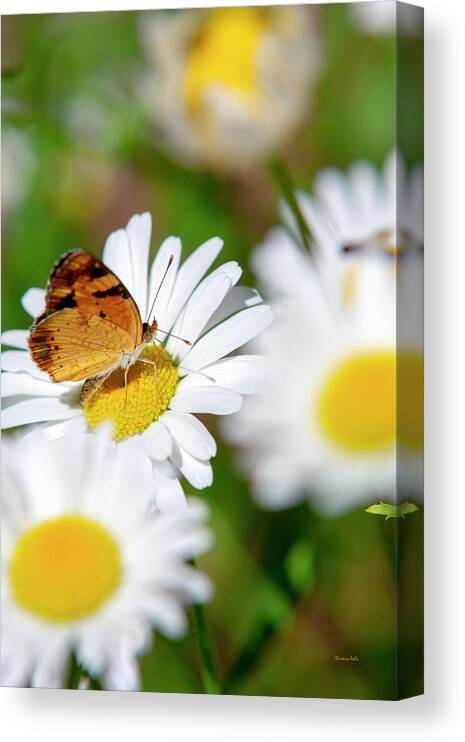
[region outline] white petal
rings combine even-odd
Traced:
[[[179,476],[176,468],[169,458],[162,462],[154,462],[153,466],[156,471],[165,477],[169,479],[175,479]]]
[[[386,159],[383,167],[383,171],[385,187],[385,193],[387,213],[394,223],[396,218],[397,198],[397,194],[404,196],[403,190],[405,186],[406,179],[405,174],[405,164],[402,158],[396,149],[393,149]]]
[[[318,247],[319,253],[324,257],[334,258],[335,256],[339,257],[340,241],[340,236],[335,229],[330,216],[321,203],[316,198],[312,198],[306,193],[299,191],[297,194],[298,203],[314,237]],[[300,243],[300,240],[297,223],[287,206],[283,210],[289,211],[289,215],[285,223],[288,224],[290,219],[295,232],[297,232],[297,239]]]
[[[26,649],[21,652],[15,652],[11,651],[7,652],[6,648],[7,644],[7,635],[5,634],[2,647],[1,676],[1,687],[24,687],[28,684],[34,660],[33,654]],[[2,632],[5,630],[2,627]]]
[[[143,320],[151,320],[156,319],[160,327],[164,330],[170,330],[166,326],[167,307],[176,281],[177,273],[181,257],[182,248],[180,239],[176,237],[168,237],[161,245],[156,254],[151,266],[149,282],[149,290],[147,298],[147,308],[142,316]],[[171,256],[173,260],[165,275]],[[150,319],[148,314],[151,309]],[[155,303],[152,309],[152,305],[155,299]]]
[[[66,641],[56,639],[53,646],[48,647],[47,651],[41,654],[41,658],[33,674],[31,686],[41,688],[62,688],[65,681],[66,671],[69,658],[69,648]]]
[[[182,311],[178,319],[174,324],[173,333],[179,337],[188,339],[193,345],[201,333],[212,314],[219,306],[230,289],[232,285],[230,278],[226,275],[217,274],[210,280],[205,281],[194,292]],[[174,359],[179,360],[189,353],[190,347],[177,338],[170,337],[167,346],[167,350]]]
[[[29,436],[40,436],[41,440],[50,442],[61,439],[65,436],[79,436],[84,433],[88,432],[87,424],[83,416],[76,417],[56,423],[51,423],[39,424],[31,428],[24,432],[24,437]]]
[[[238,282],[242,275],[242,269],[237,261],[229,261],[224,263],[217,268],[201,281],[199,288],[207,282],[214,277],[218,275],[227,275],[230,279],[232,284],[234,285]]]
[[[233,316],[213,329],[201,338],[186,356],[183,362],[183,366],[191,370],[197,370],[213,363],[249,341],[264,329],[271,324],[273,317],[270,307],[264,305],[259,305],[245,310]]]
[[[26,373],[16,373],[4,372],[1,377],[1,396],[5,397],[17,395],[23,395],[57,397],[61,396],[65,390],[61,384],[57,384],[33,377]]]
[[[179,479],[165,476],[156,467],[154,470],[154,478],[156,497],[156,505],[159,510],[164,513],[171,513],[177,511],[187,509],[187,501]]]
[[[42,314],[45,309],[45,290],[38,288],[31,288],[26,291],[21,300],[21,303],[26,312],[35,318]]]
[[[200,386],[177,391],[175,396],[170,403],[170,409],[181,412],[196,413],[225,414],[231,414],[239,410],[242,404],[242,397],[238,394],[228,389],[211,385],[209,386]]]
[[[142,433],[141,437],[144,448],[148,456],[156,461],[163,461],[170,456],[172,448],[172,437],[164,426],[158,421],[157,421],[151,425]]]
[[[234,314],[247,308],[262,303],[262,298],[257,290],[244,286],[233,286],[217,310],[214,312],[205,328],[206,332],[218,324]]]
[[[170,588],[178,591],[189,600],[195,603],[204,603],[210,600],[213,594],[213,586],[210,580],[206,575],[190,566],[186,565],[182,565],[178,567],[170,570],[168,578]]]
[[[138,662],[133,653],[130,649],[126,650],[123,648],[117,648],[112,652],[108,667],[104,675],[104,682],[105,686],[108,690],[131,691],[137,691],[140,687],[140,675]]]
[[[3,352],[1,356],[2,371],[9,371],[13,372],[20,371],[26,372],[35,378],[47,381],[52,384],[47,373],[40,370],[36,365],[27,351],[12,350]]]
[[[304,251],[297,245],[281,227],[275,227],[269,231],[264,241],[253,252],[251,259],[252,268],[268,291],[270,295],[276,294],[286,296],[301,296],[305,299],[309,292],[308,286],[309,280],[314,281],[312,265]]]
[[[187,628],[186,619],[183,611],[177,600],[172,596],[167,593],[162,594],[157,594],[151,601],[147,601],[144,609],[161,632],[170,638],[178,638],[184,634]]]
[[[28,349],[28,331],[24,330],[9,330],[11,331],[6,331],[1,334],[1,344],[9,346],[26,350]]]
[[[354,229],[353,202],[353,197],[351,191],[349,190],[347,178],[338,170],[334,168],[326,168],[317,175],[314,182],[314,189],[319,199],[325,206],[334,221],[336,229],[343,235],[350,235]]]
[[[145,319],[144,313],[147,301],[148,263],[152,225],[151,215],[148,213],[134,215],[129,221],[126,228],[129,240],[129,248],[134,277],[133,296],[138,306],[144,321]]]
[[[188,453],[200,459],[208,459],[216,455],[216,442],[202,422],[192,415],[185,413],[171,411],[169,410],[163,415],[162,422],[169,430],[173,437]]]
[[[157,542],[163,550],[173,557],[189,559],[204,553],[212,546],[213,538],[211,531],[205,527],[192,528],[192,519],[185,518],[185,527],[180,527],[180,522],[170,529],[164,529],[163,533],[158,534]],[[179,510],[175,513],[178,519],[187,514],[190,508],[191,498],[189,498],[183,510]]]
[[[73,408],[57,399],[49,398],[35,398],[20,402],[2,410],[1,425],[2,429],[14,427],[27,424],[51,420],[63,420],[81,415],[81,410]]]
[[[178,316],[194,289],[210,267],[222,249],[223,241],[217,237],[211,239],[195,250],[183,264],[179,270],[164,322],[163,329],[169,331],[172,327]]]
[[[128,235],[125,229],[118,229],[109,235],[105,243],[102,260],[115,274],[123,283],[130,293],[134,296],[135,276],[130,254],[129,239]]]
[[[190,454],[180,446],[175,444],[172,451],[171,459],[190,483],[196,488],[201,489],[211,486],[213,479],[213,474],[211,465],[209,461],[200,460]]]
[[[266,377],[269,362],[266,358],[256,355],[240,355],[225,359],[203,369],[204,373],[220,386],[230,389],[240,394],[257,394],[263,389],[263,382]]]
[[[359,214],[363,215],[363,219],[367,225],[367,237],[371,232],[380,228],[378,221],[379,204],[381,193],[379,175],[373,166],[367,162],[357,162],[352,165],[349,171],[349,177],[352,190],[358,202]]]
[[[236,261],[230,261],[216,268],[210,275],[203,279],[194,291],[178,317],[172,330],[175,335],[189,340],[193,344],[205,327],[207,322],[218,307],[221,308],[224,298],[239,279],[243,271]],[[188,352],[189,346],[173,337],[167,342],[167,350],[171,355],[181,358]],[[224,280],[229,278],[229,284]]]

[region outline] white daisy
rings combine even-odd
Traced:
[[[388,269],[394,258],[404,253],[421,255],[423,250],[423,168],[419,165],[407,174],[402,156],[395,149],[386,159],[382,174],[370,162],[360,161],[353,164],[346,174],[335,168],[327,168],[318,173],[313,182],[313,195],[300,191],[296,193],[297,202],[312,235],[314,255],[322,279],[332,299],[348,305],[356,295],[359,269],[366,263],[365,258],[372,253],[383,256]],[[257,252],[254,258],[254,267],[274,296],[293,294],[300,288],[305,292],[305,279],[301,279],[296,287],[288,281],[286,273],[287,261],[297,260],[292,244],[301,240],[296,220],[284,203],[281,210],[284,227],[276,227],[267,235],[266,242],[272,252]],[[395,271],[388,270],[395,279]]]
[[[204,524],[206,508],[197,500],[178,513],[162,514],[153,509],[154,482],[148,461],[135,446],[120,447],[109,441],[104,431],[96,435],[81,434],[48,443],[37,436],[12,437],[4,442],[2,536],[2,610],[1,685],[7,686],[64,687],[72,651],[89,674],[98,678],[108,689],[135,690],[139,687],[138,657],[150,648],[153,627],[172,639],[182,635],[187,627],[183,604],[204,602],[211,597],[211,582],[186,562],[205,551],[211,543],[211,534]]]
[[[398,261],[398,279],[393,281],[394,268],[388,269],[378,254],[370,254],[359,267],[357,296],[349,307],[330,301],[310,256],[290,241],[282,242],[279,260],[277,238],[257,249],[256,265],[259,275],[272,294],[278,285],[280,296],[272,304],[275,320],[271,328],[253,343],[254,349],[269,358],[269,373],[261,394],[247,401],[235,419],[224,423],[226,434],[242,449],[242,463],[251,480],[255,497],[263,506],[271,508],[287,507],[306,497],[313,499],[317,507],[325,512],[340,513],[358,504],[413,496],[422,490],[422,414],[423,392],[422,325],[422,261],[418,254],[411,254]],[[397,316],[406,317],[397,330]]]
[[[195,413],[226,415],[236,412],[242,404],[242,395],[255,392],[259,385],[264,361],[255,355],[227,356],[271,324],[272,314],[255,290],[236,286],[242,270],[234,260],[224,264],[204,277],[222,248],[222,241],[215,237],[202,245],[181,265],[181,241],[174,237],[167,238],[158,250],[150,269],[148,265],[151,230],[151,216],[144,214],[134,216],[125,228],[110,234],[103,251],[103,261],[122,281],[131,293],[139,308],[142,319],[146,318],[151,303],[171,256],[173,260],[156,300],[154,313],[159,327],[159,345],[146,346],[143,356],[157,362],[157,375],[149,364],[137,364],[137,373],[131,376],[126,391],[116,370],[84,404],[79,401],[82,383],[53,383],[34,363],[27,348],[27,330],[5,331],[2,342],[15,348],[2,354],[2,395],[6,400],[1,419],[3,429],[40,422],[49,440],[86,429],[95,429],[103,422],[112,422],[116,439],[124,442],[133,437],[152,462],[157,485],[157,504],[161,509],[183,503],[184,495],[178,479],[183,474],[195,488],[204,488],[212,483],[211,458],[216,454],[216,442]],[[33,287],[22,298],[23,307],[34,318],[44,309],[44,290]],[[165,334],[170,331],[193,342],[191,347]]]
[[[308,111],[311,88],[319,65],[320,49],[312,14],[308,8],[287,6],[277,7],[236,7],[183,11],[172,13],[160,11],[142,15],[141,29],[145,50],[154,70],[148,70],[143,90],[143,100],[148,113],[161,128],[167,146],[174,155],[187,162],[236,167],[245,162],[265,156],[288,137]]]

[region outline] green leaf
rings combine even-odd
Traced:
[[[419,508],[413,503],[406,501],[399,505],[381,502],[372,505],[365,509],[365,512],[372,514],[385,516],[386,520],[392,518],[403,518],[408,514],[416,512]]]

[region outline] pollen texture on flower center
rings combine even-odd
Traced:
[[[160,346],[147,346],[138,361],[130,366],[127,379],[127,389],[125,388],[124,373],[122,369],[115,370],[83,405],[85,416],[90,427],[94,429],[106,422],[113,423],[115,440],[120,440],[143,432],[165,412],[175,393],[179,378],[176,368],[164,348]]]
[[[93,613],[106,601],[119,585],[122,571],[120,552],[118,545],[109,532],[97,522],[78,515],[66,515],[34,525],[20,537],[13,552],[10,571],[12,592],[16,602],[29,612],[54,623],[61,623],[80,619]]]

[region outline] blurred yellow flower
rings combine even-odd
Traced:
[[[193,112],[198,111],[202,108],[204,96],[210,85],[218,84],[238,93],[243,99],[260,95],[259,83],[255,61],[261,38],[267,27],[266,16],[259,8],[222,8],[214,10],[207,18],[198,37],[193,45],[186,64],[184,82],[184,93],[188,109]]]
[[[162,131],[166,145],[174,155],[185,162],[213,166],[234,167],[269,154],[285,140],[309,110],[311,88],[318,64],[320,54],[311,11],[300,7],[238,7],[207,10],[190,10],[167,14],[161,11],[143,15],[141,27],[144,44],[153,68],[147,72],[144,89],[144,101],[148,112]]]

